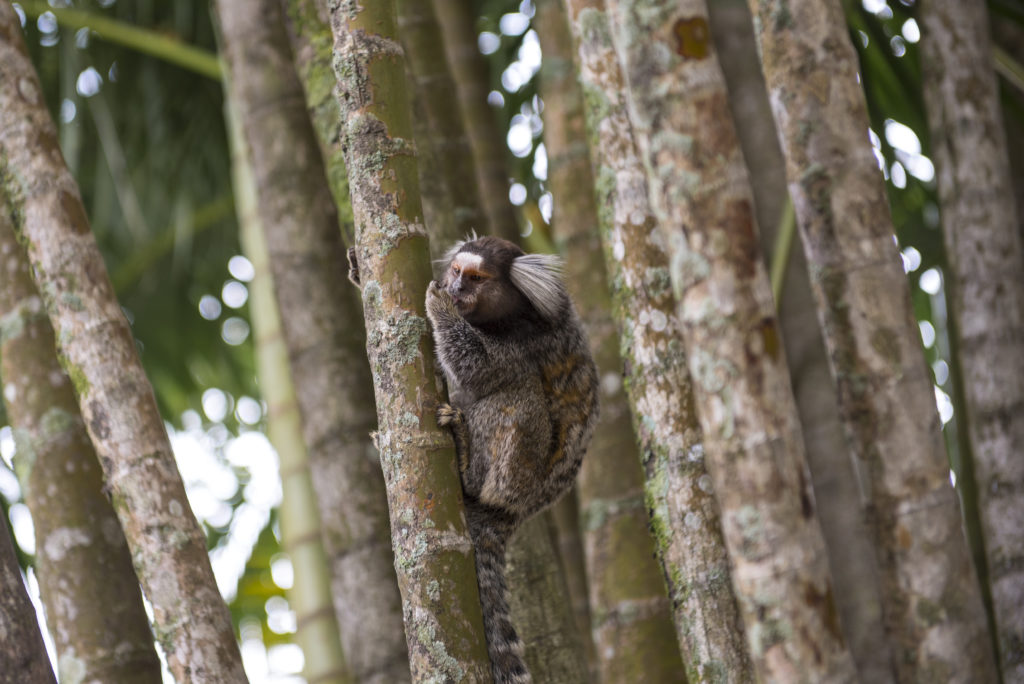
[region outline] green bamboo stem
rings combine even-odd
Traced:
[[[276,302],[267,246],[257,208],[257,191],[237,114],[229,105],[227,113],[232,145],[234,191],[237,199],[242,248],[254,267],[255,277],[249,288],[257,371],[263,396],[268,405],[268,435],[279,457],[283,496],[280,508],[282,547],[292,561],[296,579],[288,593],[289,600],[296,613],[296,642],[304,653],[304,675],[309,682],[342,684],[351,680],[341,647],[339,626],[333,609],[329,566],[322,539],[321,524],[293,381]]]
[[[796,227],[794,209],[791,199],[787,196],[780,219],[773,248],[770,270],[771,287],[777,311],[779,309],[784,285],[784,281]]]
[[[1023,93],[1024,93],[1024,66],[1019,63],[1008,53],[997,46],[992,46],[992,53],[994,66],[997,73],[1005,78],[1010,84]]]

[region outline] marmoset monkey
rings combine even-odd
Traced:
[[[523,645],[510,622],[505,574],[505,553],[508,540],[521,523],[557,500],[573,484],[598,416],[598,377],[581,324],[560,277],[560,260],[554,256],[527,254],[511,242],[492,236],[456,243],[444,259],[449,263],[441,284],[431,281],[426,294],[426,312],[432,324],[437,356],[448,384],[451,404],[438,408],[438,423],[451,429],[454,436],[465,495],[469,530],[473,541],[486,638],[496,684],[531,682],[523,657]]]

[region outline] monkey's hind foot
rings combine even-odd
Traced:
[[[436,414],[437,418],[437,422],[440,427],[447,427],[452,426],[457,423],[464,423],[464,417],[462,411],[453,407],[446,403],[439,405]]]
[[[438,405],[436,416],[438,425],[443,428],[448,427],[451,431],[454,439],[456,452],[459,462],[460,472],[465,472],[468,467],[469,443],[469,433],[465,423],[464,415],[462,411],[446,403]]]

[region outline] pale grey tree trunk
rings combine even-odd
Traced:
[[[810,268],[813,291],[839,397],[840,414],[868,486],[872,533],[879,556],[884,623],[899,681],[993,681],[996,676],[979,590],[962,532],[959,508],[948,478],[949,473],[930,376],[911,309],[907,281],[893,239],[893,229],[882,178],[865,133],[869,123],[863,94],[857,80],[857,57],[850,42],[839,2],[758,0],[750,3],[758,30],[767,85],[786,160],[789,187]]]
[[[625,368],[625,380],[644,463],[646,498],[659,558],[668,587],[678,637],[689,682],[715,681],[723,676],[732,681],[754,680],[729,575],[728,555],[722,537],[718,510],[704,465],[703,448],[684,351],[679,343],[682,328],[668,278],[669,257],[648,200],[644,168],[635,146],[624,94],[625,83],[613,46],[604,3],[597,0],[570,0],[569,9],[577,44],[582,85],[587,95],[587,118],[597,183],[598,216]]]
[[[485,643],[473,555],[461,502],[462,492],[452,441],[435,423],[439,396],[424,304],[426,287],[431,277],[426,231],[423,224],[406,84],[405,61],[398,40],[394,1],[360,5],[350,0],[331,4],[331,26],[335,39],[334,58],[356,230],[356,248],[368,341],[367,348],[376,392],[379,426],[377,437],[387,487],[392,534],[413,681],[490,681],[490,665]]]
[[[357,292],[345,280],[346,260],[335,208],[299,80],[293,68],[279,0],[261,0],[257,3],[218,0],[217,6],[230,76],[229,85],[251,155],[260,211],[280,315],[302,419],[303,430],[323,519],[338,523],[325,530],[326,547],[332,558],[335,605],[348,666],[358,681],[398,682],[408,677],[406,647],[401,633],[400,602],[389,544],[386,498],[380,466],[368,435],[375,423],[370,375],[363,351],[365,342],[359,322]]]
[[[959,355],[967,413],[959,422],[967,432],[974,469],[976,504],[980,521],[1003,677],[1006,682],[1024,682],[1024,490],[1024,366],[1024,253],[994,70],[985,4],[935,0],[922,5],[922,79],[929,120],[948,270],[945,287],[955,325],[954,353]]]
[[[744,0],[726,0],[708,4],[711,31],[728,85],[730,106],[750,175],[763,252],[786,263],[781,300],[776,305],[803,431],[806,451],[835,588],[834,592],[843,632],[862,681],[882,684],[894,678],[890,649],[881,625],[881,602],[876,552],[867,527],[866,496],[839,418],[836,394],[810,288],[806,261],[800,244],[793,242],[788,254],[772,254],[778,232],[794,228],[781,226],[788,196],[785,167],[761,69],[750,11]]]
[[[686,676],[673,627],[671,606],[654,553],[656,547],[648,529],[642,474],[628,400],[621,379],[622,365],[601,247],[581,93],[574,64],[572,38],[563,5],[555,0],[538,1],[534,21],[543,53],[540,89],[544,102],[545,144],[549,160],[549,183],[553,196],[552,233],[566,259],[567,283],[580,312],[601,378],[601,416],[580,473],[579,491],[593,623],[593,637],[602,681],[626,681],[641,672],[656,682],[684,681]],[[622,563],[629,563],[630,573],[621,573]]]
[[[647,173],[650,201],[671,251],[670,274],[675,292],[709,470],[721,512],[724,536],[732,562],[732,577],[757,677],[769,680],[852,681],[855,672],[835,614],[833,591],[807,472],[802,437],[767,276],[761,257],[749,188],[721,74],[709,34],[706,5],[699,0],[678,2],[617,0],[611,3],[613,40],[625,68],[630,116]]]
[[[682,331],[668,277],[669,257],[648,201],[645,172],[634,142],[624,94],[625,83],[614,50],[603,1],[571,0],[569,10],[577,43],[580,75],[587,101],[586,115],[597,182],[598,216],[625,368],[625,381],[644,465],[646,500],[659,558],[672,602],[674,622],[689,682],[712,681],[724,675],[734,681],[752,681],[753,676],[742,633],[742,626],[729,579],[728,557],[722,538],[717,507],[704,465],[700,430],[691,391],[685,353],[678,341]]]
[[[0,320],[2,324],[2,369],[4,405],[16,441],[15,468],[33,519],[36,542],[36,572],[58,658],[57,665],[61,678],[113,682],[159,681],[161,671],[129,551],[112,505],[103,492],[102,471],[80,415],[71,382],[57,361],[54,336],[25,255],[17,241],[11,221],[11,208],[0,190]]]
[[[56,130],[46,108],[43,93],[22,40],[20,22],[10,3],[0,4],[0,60],[6,72],[0,83],[0,146],[3,164],[0,180],[15,209],[15,229],[26,248],[56,336],[62,363],[75,388],[84,421],[100,461],[144,591],[153,606],[155,627],[172,671],[179,682],[246,682],[228,610],[219,594],[207,554],[204,534],[193,517],[153,393],[140,363],[131,330],[117,302],[101,255],[92,235],[79,192],[60,155]]]

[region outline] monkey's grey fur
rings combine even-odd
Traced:
[[[583,329],[559,275],[560,263],[556,257],[524,254],[517,246],[500,238],[486,237],[457,243],[446,255],[449,265],[441,284],[432,281],[427,291],[426,310],[433,327],[437,355],[449,387],[451,405],[440,406],[438,423],[452,429],[461,470],[469,529],[474,545],[487,644],[496,684],[521,684],[532,681],[523,659],[523,645],[510,622],[505,575],[505,550],[510,537],[521,523],[557,500],[573,483],[598,416],[598,378]]]

